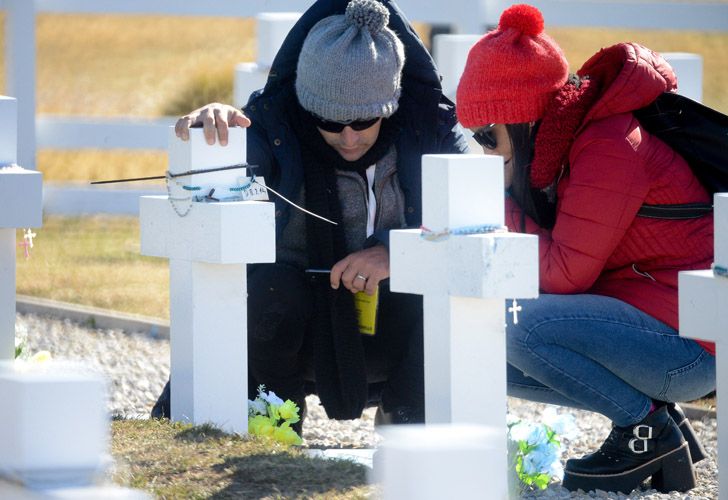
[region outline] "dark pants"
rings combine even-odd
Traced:
[[[248,328],[249,398],[253,398],[258,384],[263,384],[282,398],[299,402],[309,393],[314,393],[312,313],[314,309],[314,280],[329,280],[328,275],[312,275],[283,264],[261,264],[248,267]],[[422,300],[420,296],[390,292],[388,280],[381,282],[376,332],[374,336],[362,335],[367,369],[367,378],[370,384],[370,403],[382,402],[384,409],[389,411],[399,406],[408,406],[419,409],[424,409],[424,385]]]

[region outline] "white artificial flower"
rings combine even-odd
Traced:
[[[284,402],[281,398],[276,395],[273,391],[269,391],[267,394],[263,393],[261,393],[261,397],[269,404],[273,405],[278,406],[282,405]]]
[[[563,437],[567,439],[574,439],[578,434],[578,427],[576,426],[575,417],[570,414],[558,414],[554,407],[548,407],[543,413],[543,422],[556,432],[559,437]]]

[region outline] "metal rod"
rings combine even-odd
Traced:
[[[246,168],[247,169],[254,169],[258,167],[257,165],[238,164],[230,166],[209,168],[210,169],[199,169],[173,174],[169,174],[169,177],[173,178],[199,174],[236,169]],[[163,179],[168,178],[165,174],[164,176],[156,176],[133,178],[96,181],[89,182],[91,185],[141,181]]]

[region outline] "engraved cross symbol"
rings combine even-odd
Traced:
[[[512,312],[513,314],[513,322],[514,324],[518,324],[518,312],[522,310],[522,306],[518,305],[517,300],[513,298],[512,306],[508,307],[508,312]]]

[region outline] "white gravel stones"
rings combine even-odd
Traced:
[[[97,329],[64,320],[49,319],[32,315],[17,315],[16,335],[25,340],[25,349],[32,354],[41,350],[49,350],[55,359],[86,360],[91,366],[99,369],[109,377],[111,397],[108,410],[114,417],[135,418],[147,418],[169,375],[169,344],[167,340],[154,339],[142,334],[128,334],[119,330]],[[553,483],[547,490],[526,494],[524,498],[580,499],[593,498],[618,499],[669,499],[712,500],[718,497],[716,454],[717,428],[715,419],[706,418],[692,423],[711,457],[697,464],[698,486],[687,493],[661,494],[645,485],[643,490],[633,492],[630,496],[600,491],[588,493],[568,491]],[[314,395],[307,398],[308,413],[304,425],[303,437],[305,445],[311,448],[375,448],[380,439],[374,428],[375,408],[367,409],[361,419],[346,421],[330,421]],[[564,441],[566,452],[564,458],[581,456],[596,450],[609,433],[610,423],[602,415],[560,407],[557,412],[573,413],[580,431],[576,439]],[[537,422],[546,405],[508,398],[509,412],[519,418]]]

